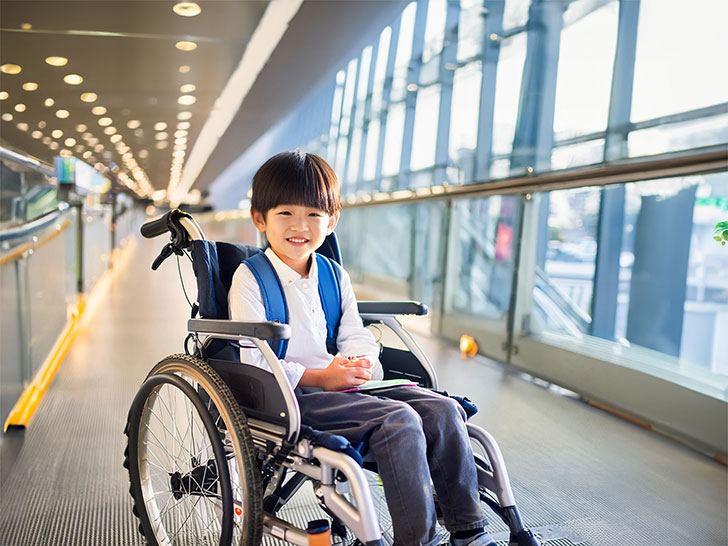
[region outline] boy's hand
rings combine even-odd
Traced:
[[[326,390],[336,391],[358,386],[366,382],[371,379],[371,364],[367,359],[353,360],[349,358],[339,356],[334,358],[329,366],[323,370],[320,370],[319,385]]]

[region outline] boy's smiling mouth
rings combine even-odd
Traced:
[[[292,237],[285,239],[289,242],[295,244],[304,244],[308,242],[309,240],[305,238],[295,237]]]

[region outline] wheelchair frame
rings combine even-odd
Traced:
[[[268,481],[264,494],[263,533],[300,546],[308,546],[308,532],[278,517],[276,513],[296,492],[307,479],[314,480],[314,492],[324,510],[348,528],[361,543],[367,546],[383,545],[381,532],[368,482],[363,470],[355,460],[343,453],[312,444],[310,440],[301,436],[301,416],[296,396],[278,359],[267,342],[291,337],[289,325],[267,322],[243,322],[198,318],[188,320],[188,331],[195,341],[195,356],[204,354],[205,348],[214,340],[249,342],[259,350],[272,372],[285,408],[279,416],[287,422],[286,426],[247,416],[247,423],[256,449],[264,451],[269,460],[274,461],[268,469]],[[495,439],[481,427],[467,422],[467,429],[470,439],[481,446],[488,460],[475,453],[475,460],[481,497],[509,527],[511,546],[533,546],[538,544],[532,533],[523,527],[510,484],[503,456]],[[383,324],[395,333],[421,365],[434,389],[438,386],[436,373],[425,353],[397,319],[396,314],[426,314],[426,307],[412,302],[359,302],[360,316],[366,324]],[[141,234],[151,237],[172,231],[172,242],[166,247],[168,256],[189,246],[192,240],[204,240],[202,229],[192,217],[178,211],[172,211],[158,220],[145,224]],[[336,488],[343,478],[348,484],[353,503]],[[288,471],[296,473],[286,481],[285,476]],[[161,263],[162,254],[155,264]]]

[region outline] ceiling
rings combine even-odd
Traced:
[[[17,74],[0,73],[1,102],[0,143],[49,162],[64,149],[92,164],[99,162],[107,166],[113,162],[130,175],[138,165],[145,175],[137,189],[160,190],[168,187],[175,146],[188,155],[222,89],[239,62],[247,44],[268,5],[265,1],[200,0],[201,14],[188,18],[173,13],[174,1],[127,0],[71,1],[1,0],[0,5],[0,64],[18,64],[23,70]],[[395,18],[406,2],[385,0],[331,1],[304,1],[195,183],[194,188],[205,189],[221,171],[263,133],[292,110],[301,99],[344,62],[356,47]],[[68,58],[66,66],[52,66],[44,60],[51,55]],[[174,46],[179,40],[197,43],[194,51],[181,51]],[[84,79],[78,86],[63,82],[67,74],[78,74]],[[187,93],[195,98],[194,105],[180,105],[178,99]],[[97,99],[89,103],[81,100],[82,93],[96,93]],[[28,81],[37,84],[37,90],[22,89]],[[180,91],[186,83],[196,86],[192,92]],[[104,114],[93,114],[92,107],[104,106]],[[66,110],[68,117],[58,118],[58,110]]]

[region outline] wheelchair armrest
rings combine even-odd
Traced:
[[[358,310],[361,315],[427,315],[429,310],[425,304],[413,301],[358,301]]]
[[[276,340],[289,339],[291,331],[289,325],[275,322],[243,322],[226,320],[206,319],[201,319],[190,319],[188,322],[188,331],[213,336],[217,335],[256,338],[264,340]]]

